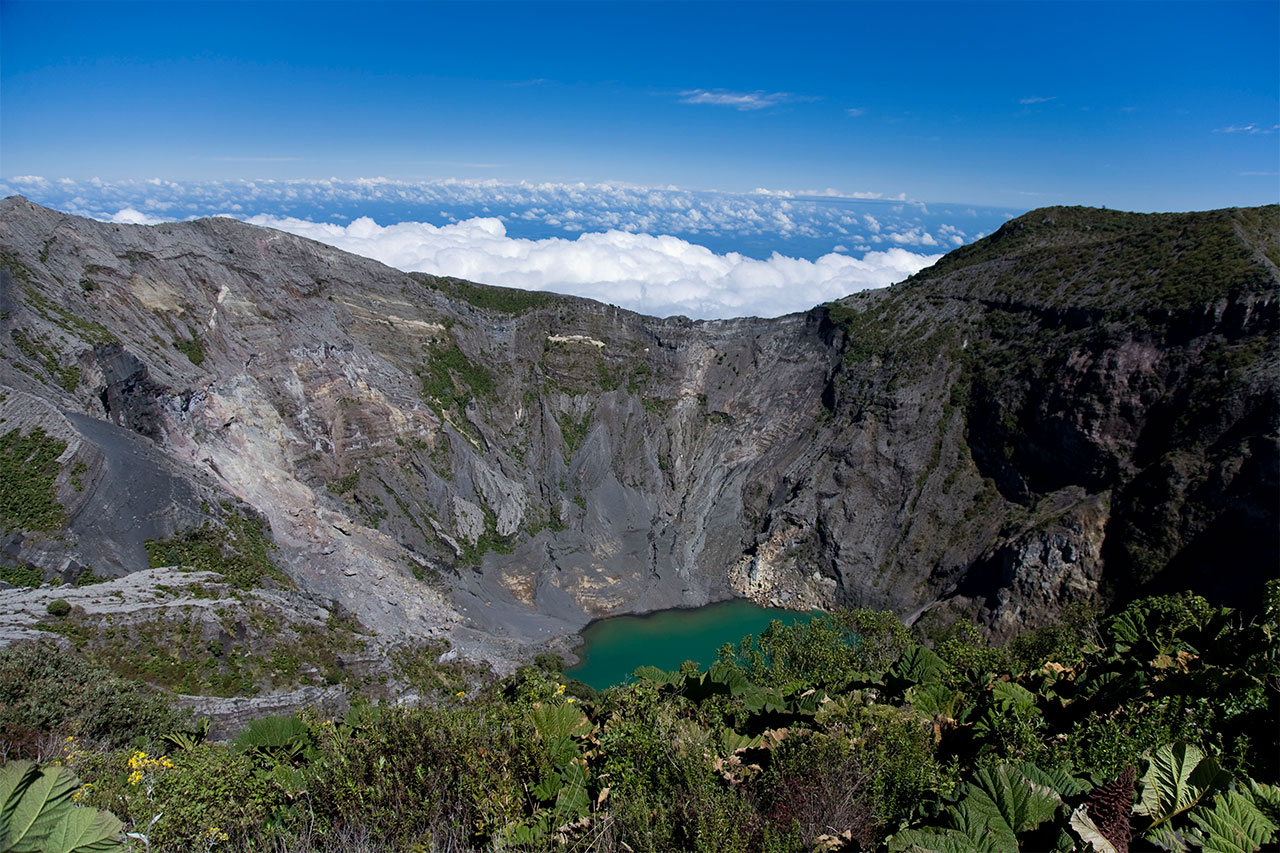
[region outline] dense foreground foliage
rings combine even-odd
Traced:
[[[704,671],[689,663],[678,673],[643,666],[632,683],[599,693],[564,679],[549,654],[505,680],[429,707],[359,704],[342,720],[311,713],[258,720],[230,744],[205,743],[200,728],[136,689],[45,645],[0,651],[0,746],[9,762],[0,775],[0,850],[109,850],[117,816],[139,850],[465,850],[469,849],[742,850],[1254,850],[1271,844],[1280,823],[1280,646],[1280,582],[1270,582],[1265,615],[1249,621],[1191,595],[1145,599],[1101,621],[1081,612],[996,649],[966,631],[926,648],[886,612],[848,611],[748,638]],[[66,827],[74,820],[86,843],[30,840],[45,827]]]

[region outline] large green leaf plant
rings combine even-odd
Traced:
[[[25,760],[10,762],[0,768],[0,853],[103,853],[123,849],[122,822],[109,812],[77,805],[73,798],[82,785],[74,773],[64,767],[41,767]]]

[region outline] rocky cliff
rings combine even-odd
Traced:
[[[1190,586],[1227,603],[1247,605],[1259,580],[1277,572],[1280,399],[1276,349],[1280,208],[1156,216],[1060,207],[1033,211],[902,284],[782,318],[702,322],[644,317],[592,301],[409,274],[287,234],[221,219],[146,227],[98,223],[61,214],[13,197],[0,203],[0,432],[51,439],[53,516],[6,509],[0,561],[71,579],[87,567],[100,576],[125,576],[161,559],[159,543],[222,531],[224,552],[236,554],[247,523],[269,531],[281,577],[253,576],[264,585],[292,586],[385,636],[449,638],[472,655],[503,662],[567,637],[595,616],[709,602],[736,594],[795,606],[874,605],[934,624],[974,617],[998,634],[1043,621],[1069,601],[1126,599],[1143,592]],[[10,450],[5,475],[33,482]]]

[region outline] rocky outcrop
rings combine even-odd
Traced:
[[[1048,619],[1065,601],[1121,598],[1170,585],[1192,585],[1237,605],[1276,564],[1277,476],[1277,209],[1152,216],[1072,209],[1033,211],[905,283],[779,319],[702,322],[648,318],[593,302],[408,274],[289,235],[221,219],[141,228],[79,220],[13,198],[0,203],[3,413],[25,394],[44,400],[121,471],[157,470],[190,484],[139,504],[151,539],[201,523],[200,506],[238,500],[269,521],[280,565],[300,587],[351,612],[383,636],[446,636],[477,657],[509,662],[601,615],[699,604],[737,594],[794,606],[871,605],[921,615],[925,625],[975,617],[1000,634]],[[78,530],[115,525],[110,506],[73,511],[63,553],[10,544],[9,557],[52,569],[85,547]],[[146,566],[137,550],[117,552],[100,565],[117,576]],[[1242,567],[1225,579],[1212,565],[1228,547]]]

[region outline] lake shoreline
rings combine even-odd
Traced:
[[[626,614],[594,620],[581,630],[582,643],[573,650],[579,662],[565,668],[564,674],[598,689],[626,682],[638,665],[653,665],[677,670],[686,660],[695,660],[701,668],[709,666],[724,643],[736,643],[746,636],[764,631],[775,619],[797,621],[819,615],[821,611],[805,611],[763,606],[747,598],[732,597],[696,607],[667,608],[639,614]]]

